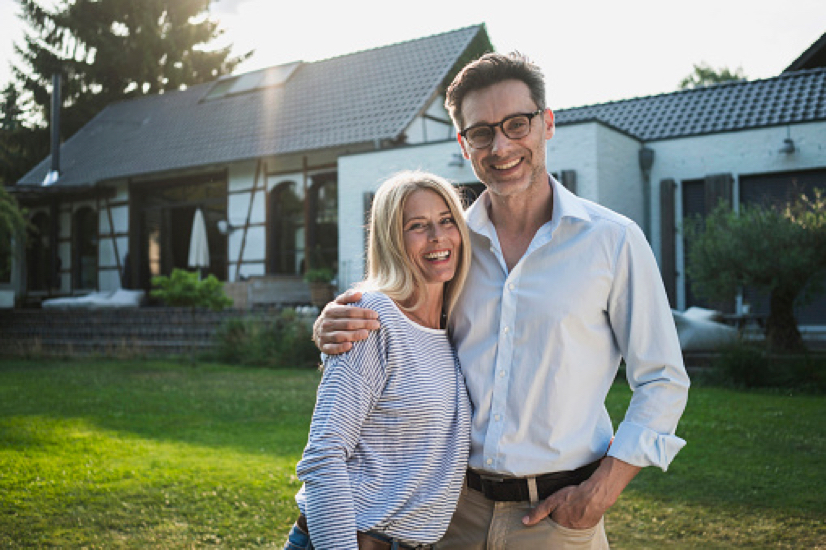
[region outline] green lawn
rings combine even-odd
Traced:
[[[299,487],[293,470],[303,448],[319,375],[313,370],[272,370],[154,361],[6,360],[0,361],[0,548],[63,547],[107,548],[280,547],[296,512],[292,496]],[[613,548],[826,548],[826,397],[772,392],[744,392],[695,386],[678,433],[689,441],[667,474],[648,468],[638,476],[605,520]],[[609,396],[610,413],[617,419],[631,395],[628,388],[618,383]]]

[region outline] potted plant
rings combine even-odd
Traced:
[[[311,302],[316,307],[322,308],[329,302],[333,300],[335,290],[332,284],[335,276],[334,272],[328,268],[313,268],[306,271],[304,275],[304,279],[308,284],[310,290]]]

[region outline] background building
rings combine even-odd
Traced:
[[[375,188],[395,171],[417,168],[435,172],[468,189],[471,198],[482,190],[461,154],[443,102],[446,85],[465,63],[492,48],[483,25],[312,63],[296,63],[228,77],[186,90],[111,104],[60,148],[60,166],[52,167],[48,157],[13,187],[39,231],[28,250],[18,252],[7,288],[15,292],[19,303],[34,304],[43,298],[119,288],[149,288],[149,277],[187,266],[189,236],[196,209],[205,215],[211,261],[207,271],[227,282],[269,280],[272,296],[294,301],[303,271],[310,267],[333,267],[340,290],[361,279],[364,270],[365,218]],[[686,216],[707,213],[722,198],[738,206],[826,185],[826,34],[778,76],[556,111],[557,135],[547,144],[550,170],[569,190],[633,218],[647,234],[660,264],[674,309],[700,304],[685,277],[685,247],[680,228]],[[826,327],[826,297],[800,313],[801,324]],[[42,184],[51,170],[60,174],[52,184]],[[758,295],[742,298],[761,308]]]

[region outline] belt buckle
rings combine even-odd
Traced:
[[[497,489],[503,485],[505,478],[501,476],[479,474],[482,487],[482,492],[487,499],[494,500],[498,500]]]
[[[504,482],[506,478],[501,476],[497,476],[482,474],[478,474],[481,480],[493,482],[500,483]]]

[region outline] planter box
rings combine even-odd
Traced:
[[[310,296],[310,301],[312,304],[320,309],[335,298],[335,287],[329,283],[323,282],[312,282],[306,284],[309,286]]]

